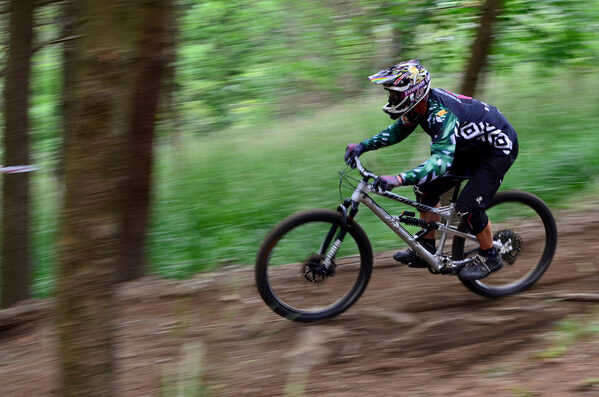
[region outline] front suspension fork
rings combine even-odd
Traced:
[[[358,211],[358,203],[353,202],[352,200],[346,199],[337,209],[342,215],[342,220],[339,231],[339,226],[335,225],[332,226],[329,231],[319,250],[319,254],[322,255],[328,250],[328,251],[323,260],[323,265],[328,269],[330,268],[332,261],[336,255],[347,232],[349,223],[353,220]],[[335,239],[329,250],[333,238]],[[351,205],[351,208],[348,215],[348,209]]]

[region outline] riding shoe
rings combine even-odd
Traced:
[[[414,250],[410,249],[406,249],[398,251],[393,255],[393,259],[398,262],[406,264],[410,267],[415,268],[426,268],[429,266],[427,262],[418,255]],[[432,253],[435,251],[435,247],[423,242],[422,244],[428,251]]]
[[[460,271],[459,276],[461,279],[470,281],[483,279],[493,272],[500,270],[503,266],[501,255],[497,254],[491,255],[478,254],[473,261],[469,263]]]

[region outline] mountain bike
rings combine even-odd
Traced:
[[[389,191],[377,190],[371,182],[378,177],[363,167],[359,159],[355,158],[355,165],[362,179],[352,178],[347,168],[340,173],[340,193],[342,182],[354,188],[351,198],[346,198],[336,210],[316,209],[299,212],[286,218],[273,228],[260,247],[255,268],[256,285],[263,300],[274,312],[292,321],[310,322],[333,317],[345,311],[359,299],[368,284],[373,269],[373,250],[367,234],[355,220],[360,204],[364,204],[422,258],[428,263],[428,270],[434,274],[459,276],[460,270],[473,259],[480,250],[476,237],[471,234],[467,223],[457,216],[455,206],[465,176],[449,175],[456,182],[449,205],[433,208]],[[470,291],[489,298],[503,297],[520,292],[532,286],[543,274],[551,263],[557,244],[557,228],[553,215],[545,203],[535,195],[521,191],[502,191],[497,193],[486,208],[486,213],[493,223],[494,245],[502,257],[504,264],[502,269],[481,280],[460,280]],[[435,213],[442,221],[428,223],[416,216],[415,212],[403,211],[398,216],[391,215],[371,198],[371,194],[387,198],[424,212]],[[435,252],[429,252],[418,240],[432,230],[437,230],[438,245]],[[413,234],[405,227],[414,226],[419,230]]]

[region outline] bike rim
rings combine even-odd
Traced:
[[[518,201],[500,202],[485,211],[492,223],[492,227],[495,240],[502,239],[506,251],[502,254],[503,268],[481,280],[472,282],[485,289],[499,292],[512,290],[537,279],[542,273],[545,267],[541,265],[546,259],[549,246],[548,235],[548,226],[544,224],[543,220],[537,210],[525,203]],[[466,242],[464,249],[464,256],[472,256],[478,253],[478,244],[474,242]]]
[[[323,258],[328,251],[329,246],[325,252],[319,252],[323,242],[333,226],[338,232],[339,225],[326,221],[310,221],[296,226],[287,232],[278,239],[269,252],[267,263],[266,274],[269,289],[276,303],[291,312],[301,314],[319,314],[340,306],[343,302],[351,299],[355,293],[361,276],[361,260],[359,247],[356,241],[350,233],[346,235],[333,261],[334,272],[326,275],[327,270],[323,270]]]

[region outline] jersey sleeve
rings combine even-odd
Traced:
[[[458,127],[458,121],[457,117],[446,109],[442,108],[433,110],[428,119],[432,131],[436,132],[431,143],[431,156],[417,167],[413,169],[400,174],[404,185],[419,185],[433,180],[445,174],[452,164],[454,158],[456,145],[455,134]]]
[[[403,140],[413,132],[417,126],[417,124],[410,124],[399,118],[396,122],[374,136],[361,142],[367,150],[374,150],[401,142]]]

